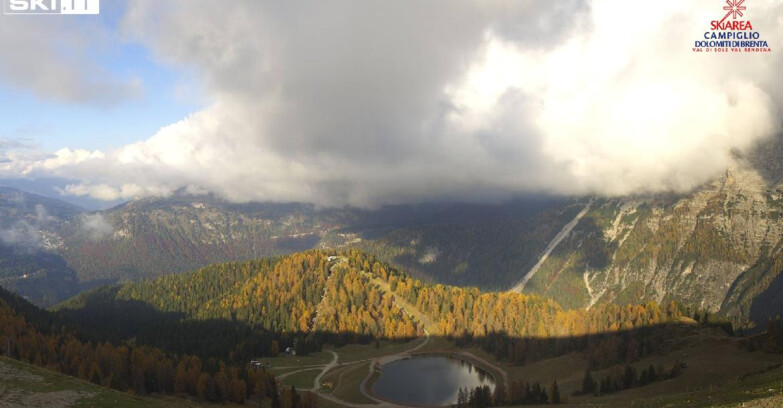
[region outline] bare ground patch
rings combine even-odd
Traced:
[[[9,390],[4,387],[0,386],[0,408],[36,408],[40,407],[61,408],[68,408],[74,405],[80,400],[84,398],[89,398],[95,395],[94,393],[84,392],[80,392],[69,390],[52,392],[34,393],[29,393],[16,390]]]
[[[0,380],[5,381],[13,380],[24,381],[32,381],[39,382],[43,380],[43,377],[38,375],[33,374],[26,371],[20,370],[13,367],[0,361]]]

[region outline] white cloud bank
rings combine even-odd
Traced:
[[[91,214],[86,214],[81,216],[81,224],[82,228],[88,235],[91,239],[96,241],[112,234],[114,230],[110,222],[106,220],[102,214],[98,213]]]
[[[278,2],[273,0],[221,2],[198,0],[177,3],[143,0],[130,3],[123,24],[124,34],[148,46],[162,63],[185,69],[195,69],[214,103],[209,107],[163,129],[149,139],[107,153],[65,149],[45,158],[12,155],[0,167],[6,175],[54,175],[84,180],[65,192],[108,200],[169,193],[178,188],[213,191],[233,200],[303,201],[327,205],[373,205],[443,199],[492,200],[523,192],[620,194],[688,190],[721,173],[729,163],[731,149],[743,151],[780,132],[783,90],[779,77],[783,67],[783,2],[758,0],[748,4],[747,17],[773,48],[772,54],[698,54],[690,49],[722,12],[722,3],[710,0],[658,3],[641,10],[636,2],[613,0],[543,2],[508,0]]]

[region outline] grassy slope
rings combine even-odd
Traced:
[[[373,403],[373,401],[369,400],[359,392],[359,385],[367,375],[369,368],[369,362],[366,363],[356,364],[345,370],[345,371],[341,378],[339,383],[336,383],[337,388],[331,393],[335,396],[346,401],[363,404],[368,403]]]
[[[557,378],[562,395],[576,406],[631,407],[692,407],[733,406],[760,398],[783,394],[783,367],[771,368],[783,363],[783,356],[758,352],[751,353],[737,347],[736,339],[711,337],[706,335],[695,336],[692,345],[665,355],[653,356],[631,364],[638,369],[659,364],[668,370],[676,359],[687,364],[680,377],[599,397],[591,396],[571,396],[573,392],[580,389],[586,363],[581,355],[568,355],[523,366],[509,367],[510,376],[516,380],[537,381],[548,385]],[[612,368],[593,372],[592,376],[597,381],[605,376]]]
[[[181,408],[224,407],[235,405],[206,404],[180,398],[159,396],[145,397],[140,397],[102,387],[68,376],[4,357],[0,357],[0,406],[26,407],[77,408],[105,407],[128,408]]]
[[[586,361],[581,355],[572,354],[521,366],[510,365],[503,361],[498,361],[474,348],[462,349],[442,339],[434,339],[422,351],[451,349],[455,351],[467,351],[496,364],[508,372],[511,381],[537,381],[548,387],[556,378],[563,397],[568,399],[570,406],[585,407],[639,407],[652,408],[675,407],[740,407],[744,401],[744,407],[778,407],[783,400],[783,367],[770,368],[783,363],[783,356],[756,351],[752,353],[737,347],[737,339],[715,336],[707,331],[686,340],[690,345],[668,354],[652,356],[631,365],[637,368],[662,365],[668,370],[675,360],[685,362],[687,367],[678,378],[599,397],[591,396],[572,396],[573,391],[580,389]],[[358,391],[358,386],[367,374],[368,362],[338,366],[323,378],[323,383],[331,383],[333,388],[326,391],[339,398],[355,403],[369,403]],[[372,346],[354,346],[335,349],[341,360],[356,360],[357,356],[365,357],[370,350],[378,352],[390,350],[386,344],[378,351]],[[600,381],[611,369],[593,371],[593,378]],[[319,398],[320,406],[328,408],[340,405]]]
[[[288,375],[280,377],[279,381],[287,386],[294,386],[299,390],[312,388],[315,379],[322,370],[321,368],[315,368],[311,369],[306,369],[301,371],[293,372]]]

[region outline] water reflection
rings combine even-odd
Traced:
[[[493,377],[483,370],[469,363],[459,359],[441,356],[422,356],[393,362],[383,366],[381,375],[372,387],[373,392],[381,397],[395,402],[407,404],[436,406],[447,405],[457,402],[458,393],[460,388],[473,389],[477,387],[487,385],[494,391],[495,385]]]

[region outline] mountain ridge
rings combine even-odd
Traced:
[[[81,288],[189,271],[214,263],[254,259],[317,248],[354,247],[366,250],[426,281],[496,290],[518,282],[543,254],[547,245],[584,206],[586,199],[543,197],[497,205],[463,204],[428,204],[365,210],[348,208],[326,209],[299,203],[232,203],[212,195],[193,196],[180,192],[170,197],[138,199],[100,212],[87,212],[74,206],[47,204],[56,209],[40,224],[37,202],[18,210],[11,194],[21,194],[7,189],[8,199],[0,202],[3,225],[14,225],[19,219],[37,228],[38,242],[53,243],[42,249],[65,260],[65,265],[76,273]],[[524,291],[551,297],[567,308],[588,308],[604,302],[633,303],[650,299],[662,304],[672,299],[730,317],[738,324],[754,321],[757,325],[779,312],[780,301],[769,288],[779,284],[783,229],[782,142],[775,138],[745,156],[733,151],[730,168],[720,177],[686,194],[664,194],[610,198],[595,197],[590,209],[542,261],[538,273],[531,277]],[[765,301],[772,309],[764,314]]]
[[[783,156],[780,139],[774,139],[745,157],[735,153],[731,165],[723,176],[687,194],[676,196],[633,197],[601,200],[554,253],[554,257],[546,262],[529,292],[548,294],[572,307],[588,307],[602,301],[626,303],[632,301],[654,300],[661,303],[674,298],[687,304],[731,317],[737,323],[753,321],[758,325],[780,313],[779,303],[765,314],[757,304],[755,314],[751,316],[750,310],[756,296],[764,292],[780,273],[779,259],[783,226],[780,221],[783,211],[783,190],[780,185],[783,169],[779,164]]]

